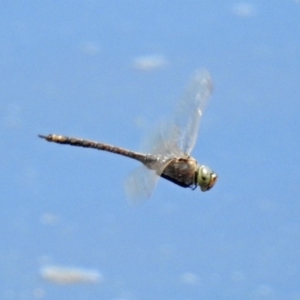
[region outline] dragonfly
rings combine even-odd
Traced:
[[[198,70],[192,77],[182,98],[175,107],[172,117],[168,120],[158,126],[148,138],[148,149],[147,153],[138,152],[100,142],[55,134],[43,135],[37,135],[48,142],[95,149],[110,152],[130,158],[143,164],[138,168],[129,176],[125,185],[126,193],[130,199],[142,199],[149,198],[155,188],[158,179],[161,177],[181,187],[195,189],[199,186],[203,192],[211,189],[216,183],[218,176],[213,170],[206,166],[198,163],[191,155],[198,136],[200,122],[209,99],[213,90],[213,85],[211,77],[207,70]]]

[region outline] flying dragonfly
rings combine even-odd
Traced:
[[[198,134],[200,121],[209,98],[213,89],[212,81],[209,72],[205,70],[196,71],[190,82],[182,99],[177,105],[172,118],[166,122],[157,127],[148,139],[149,149],[148,153],[141,153],[99,142],[60,135],[53,134],[45,135],[39,135],[39,137],[51,142],[106,151],[128,157],[138,161],[143,164],[129,176],[125,185],[127,195],[132,199],[140,199],[149,198],[155,187],[159,177],[166,179],[182,187],[195,189],[198,185],[202,191],[208,191],[214,186],[218,178],[217,174],[208,167],[204,165],[198,164],[191,154],[196,142]]]

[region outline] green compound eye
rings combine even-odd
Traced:
[[[210,189],[214,186],[216,182],[218,177],[216,173],[214,172],[209,168],[203,165],[201,165],[198,170],[197,184],[200,186],[201,190],[202,191],[206,191]]]

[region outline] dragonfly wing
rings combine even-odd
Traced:
[[[174,157],[180,157],[183,155],[177,145],[178,137],[178,131],[174,125],[166,122],[157,125],[142,143],[143,152],[148,153],[148,162],[144,162],[146,164],[134,170],[128,177],[125,182],[125,192],[128,199],[133,203],[137,203],[147,199],[150,197],[155,188],[159,178],[165,168]]]
[[[149,198],[152,194],[155,189],[158,180],[165,167],[169,164],[170,160],[162,160],[161,162],[157,161],[151,166],[156,169],[150,169],[144,165],[134,170],[127,178],[125,182],[125,191],[127,199],[133,204],[141,202]]]
[[[149,198],[154,190],[158,181],[159,177],[154,170],[149,169],[143,165],[132,172],[128,177],[125,182],[125,190],[126,196],[129,201],[134,204],[141,202]]]
[[[170,158],[178,157],[183,155],[183,152],[179,149],[178,144],[180,137],[180,132],[178,126],[174,122],[170,122],[165,121],[160,123],[152,130],[151,134],[147,136],[147,139],[143,141],[143,151],[149,153],[164,156]]]
[[[196,72],[189,85],[188,86],[183,98],[178,104],[175,110],[174,127],[178,127],[178,137],[178,146],[185,154],[190,154],[195,145],[197,139],[199,128],[200,121],[209,98],[212,92],[213,88],[213,84],[209,72],[205,70],[201,70]]]

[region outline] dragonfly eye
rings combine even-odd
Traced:
[[[201,190],[202,191],[206,191],[212,188],[216,182],[218,177],[216,173],[211,170],[211,169],[203,165],[199,167],[197,180],[197,184],[200,186]]]

